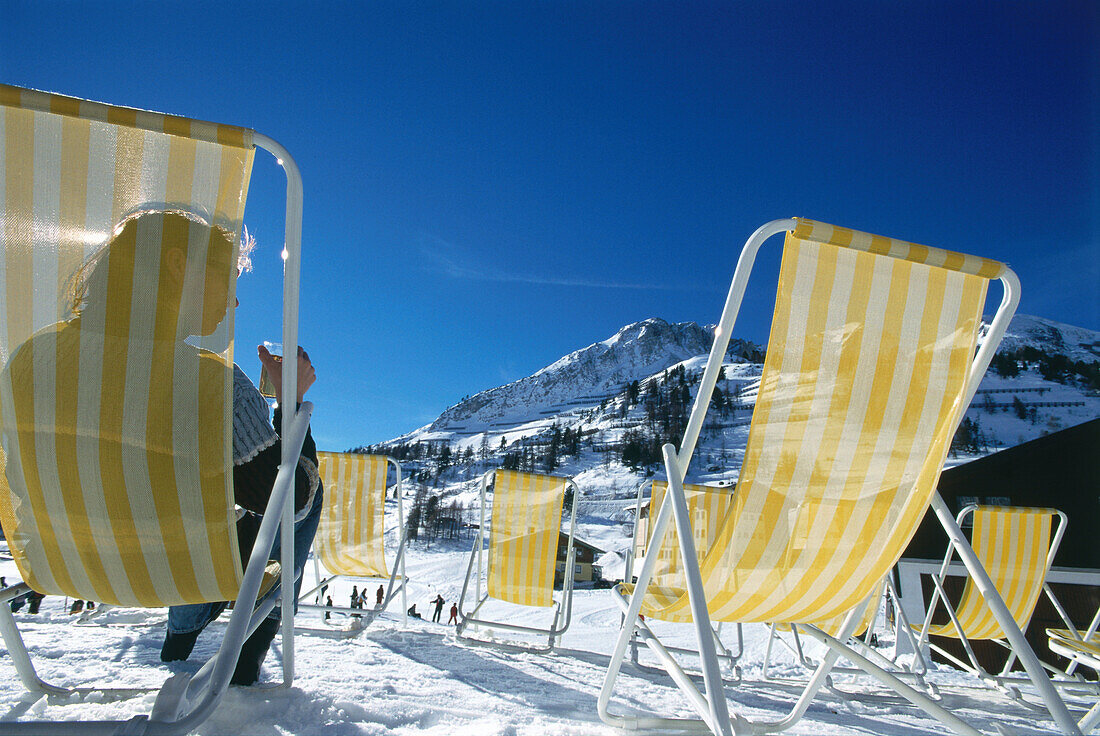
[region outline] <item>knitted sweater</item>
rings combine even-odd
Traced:
[[[263,514],[274,485],[281,459],[281,441],[274,428],[281,427],[282,415],[281,408],[276,408],[274,415],[274,427],[268,420],[268,409],[266,401],[240,368],[234,365],[234,419],[233,423],[234,487],[235,502],[245,510],[258,514]],[[317,467],[318,463],[312,431],[308,428],[295,476],[295,521],[300,520],[309,512],[320,482]]]

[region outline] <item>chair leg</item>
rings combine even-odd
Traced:
[[[830,652],[820,669],[824,669],[830,658],[834,659],[842,655],[847,659],[883,684],[899,694],[958,733],[979,736],[979,732],[921,692],[909,686],[859,653],[846,646],[838,640],[812,627],[804,627],[802,632],[830,648]]]
[[[1097,702],[1081,720],[1078,725],[1083,733],[1089,733],[1098,725],[1100,725],[1100,702]]]
[[[679,537],[681,558],[688,592],[689,605],[696,630],[696,642],[700,655],[707,703],[709,707],[708,721],[716,733],[724,733],[730,729],[730,716],[723,689],[723,683],[713,639],[713,632],[692,532],[683,484],[684,473],[680,468],[675,446],[666,443],[662,448],[669,486],[666,498],[670,503]]]
[[[9,654],[23,685],[29,692],[47,694],[66,694],[72,692],[72,690],[47,683],[38,676],[26,648],[11,611],[6,601],[1,601],[0,606],[0,635],[3,639]]]

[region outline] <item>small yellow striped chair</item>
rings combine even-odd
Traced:
[[[735,488],[692,484],[683,484],[698,558],[703,558],[716,537],[722,521],[730,509]],[[653,574],[653,586],[669,589],[684,589],[686,585],[676,529],[670,529],[657,548],[658,559]],[[626,570],[633,570],[643,561],[651,542],[652,525],[636,524],[631,556],[626,565]],[[740,624],[736,624],[737,650],[732,652],[721,640],[721,630],[723,625],[720,621],[714,630],[714,639],[721,663],[732,669],[743,652],[743,632]],[[638,493],[638,507],[640,511],[644,491],[648,485],[650,491],[648,510],[651,522],[667,496],[668,481],[657,480],[641,483]],[[631,656],[634,663],[639,664],[637,643],[639,634],[642,638],[651,635],[644,622],[640,622],[636,635],[632,640]],[[670,651],[681,653],[695,653],[676,647],[668,647]]]
[[[243,641],[277,603],[274,595],[256,604],[280,513],[291,513],[293,474],[280,475],[247,567],[242,568],[237,541],[232,476],[233,308],[242,220],[255,149],[264,139],[252,131],[0,85],[0,432],[0,522],[23,582],[0,595],[0,633],[25,688],[37,695],[100,692],[104,689],[49,685],[37,675],[6,600],[30,590],[121,606],[157,607],[239,599],[218,655],[195,675],[175,675],[161,688],[151,714],[120,722],[4,722],[4,733],[92,732],[167,733],[190,731],[214,710],[227,686]],[[284,424],[284,458],[298,455],[312,407],[307,403]],[[288,216],[289,288],[297,292],[298,220]],[[292,607],[290,549],[284,556],[283,611]],[[284,627],[284,678],[290,677],[294,644]],[[296,340],[295,309],[285,314],[290,341]],[[294,164],[276,144],[268,142],[291,168]]]
[[[956,521],[963,528],[968,518],[972,520],[971,545],[1019,628],[1026,630],[1041,595],[1045,592],[1057,610],[1061,608],[1045,580],[1056,554],[1066,527],[1066,515],[1056,509],[971,505],[960,511]],[[1006,633],[973,580],[968,578],[957,605],[951,604],[944,591],[943,584],[955,554],[954,543],[949,546],[939,573],[933,577],[934,590],[923,625],[914,628],[920,633],[920,645],[930,647],[955,664],[990,683],[1002,685],[1022,679],[1009,674],[1016,659],[1014,649],[1006,640]],[[979,663],[971,645],[972,640],[990,640],[1004,647],[1008,655],[1000,674],[991,674]],[[931,640],[933,636],[959,639],[968,660],[963,661]],[[946,623],[933,624],[932,620],[941,604],[949,619]]]
[[[613,591],[625,615],[597,704],[601,718],[612,725],[660,729],[704,726],[716,734],[780,732],[798,721],[841,656],[959,733],[976,731],[942,706],[846,645],[868,598],[898,560],[931,504],[948,533],[962,538],[956,523],[934,490],[953,435],[1018,304],[1018,280],[1004,264],[801,219],[777,220],[756,230],[742,252],[680,448],[663,447],[671,503],[662,504],[652,535],[658,541],[675,524],[686,565],[686,589],[653,586],[657,556],[647,557],[635,586],[623,584]],[[756,254],[766,239],[786,232],[768,348],[733,505],[708,552],[698,564],[683,486]],[[752,722],[729,711],[710,627],[716,621],[792,624],[830,649],[788,714],[778,721]],[[642,613],[648,619],[694,622],[703,668],[701,690],[657,639],[646,640],[697,715],[693,720],[611,710],[611,698],[633,632]],[[1077,727],[1018,628],[1009,635],[1059,728],[1072,732]],[[988,332],[978,348],[988,281],[1000,278],[1006,293]],[[848,614],[836,637],[811,624]],[[971,551],[963,557],[972,575],[984,574]]]
[[[316,573],[317,585],[300,596],[299,607],[337,612],[358,616],[356,631],[370,624],[400,591],[404,611],[407,578],[404,557],[406,542],[401,484],[401,466],[388,456],[353,453],[318,452],[319,470],[325,493],[325,502],[313,548],[315,565],[323,565],[328,574]],[[382,602],[364,609],[341,606],[327,606],[307,603],[310,597],[340,578],[388,580]],[[386,563],[384,539],[385,505],[390,465],[394,468],[397,512],[398,550],[392,567]]]
[[[579,501],[576,485],[568,478],[499,469],[482,475],[480,526],[474,542],[459,602],[458,638],[473,643],[502,644],[521,647],[533,651],[550,651],[570,625],[575,553],[574,546],[576,507]],[[547,627],[527,626],[488,617],[481,611],[491,599],[515,606],[554,608]],[[526,641],[501,642],[471,635],[471,630],[482,632],[489,629],[509,631],[528,637],[532,635],[548,637],[548,647],[535,646]],[[563,509],[567,489],[572,492],[569,533],[565,545],[564,564],[558,563]],[[490,484],[493,489],[492,508],[487,551],[485,547],[487,492]],[[563,593],[561,602],[554,599],[556,571],[561,568]],[[472,580],[476,604],[468,611],[465,600]],[[503,615],[512,609],[505,607]],[[481,586],[485,580],[484,596]]]

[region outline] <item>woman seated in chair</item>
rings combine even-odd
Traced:
[[[123,220],[110,240],[78,270],[71,286],[71,318],[39,331],[16,350],[6,369],[20,397],[33,397],[35,377],[47,362],[56,384],[58,425],[51,443],[99,447],[100,466],[124,480],[139,466],[153,489],[175,489],[178,473],[193,473],[204,484],[225,485],[226,467],[212,465],[208,458],[220,456],[219,448],[203,447],[205,427],[224,427],[226,388],[232,384],[232,496],[238,507],[238,544],[243,566],[247,561],[276,477],[281,457],[281,442],[268,416],[268,403],[236,364],[229,366],[220,354],[195,346],[229,317],[229,292],[236,249],[231,232],[185,211],[142,211]],[[315,533],[322,504],[315,445],[307,432],[295,477],[294,567],[298,580]],[[170,606],[161,659],[167,661],[187,659],[201,630],[228,605],[225,601]],[[252,685],[280,622],[278,606],[245,643],[231,682]],[[32,452],[39,428],[26,419],[34,415],[33,405],[21,414],[23,398],[16,398],[14,416],[5,420],[6,432],[16,425],[22,452]],[[308,355],[299,347],[296,399],[300,402],[316,377]],[[87,411],[87,394],[79,389],[89,372],[101,371],[96,411]],[[281,392],[281,364],[260,346],[258,355]],[[64,496],[80,498],[80,470],[60,479]],[[243,248],[235,269],[248,268],[248,248]],[[277,533],[271,557],[278,558],[280,539]],[[281,411],[276,408],[274,424],[281,427]],[[163,503],[172,495],[166,492],[152,503]]]

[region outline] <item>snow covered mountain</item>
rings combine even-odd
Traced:
[[[998,350],[1002,353],[1019,350],[1025,347],[1032,347],[1044,353],[1065,355],[1069,360],[1089,362],[1100,361],[1100,333],[1088,329],[1076,327],[1029,315],[1016,314]]]
[[[367,450],[392,454],[404,463],[410,482],[434,487],[446,495],[472,493],[472,481],[487,469],[500,466],[585,476],[587,514],[613,516],[623,498],[648,474],[660,472],[659,445],[679,441],[712,340],[713,327],[650,319],[623,327],[615,335],[567,355],[526,378],[479,393],[446,410],[431,424]],[[1100,333],[1028,315],[1016,316],[970,408],[951,462],[961,462],[1100,416]],[[763,348],[736,339],[728,352],[714,408],[710,409],[688,477],[694,482],[734,481],[744,449],[762,367]],[[601,512],[600,497],[609,502]]]
[[[701,326],[693,322],[671,323],[654,318],[625,326],[609,338],[568,354],[530,376],[499,387],[480,392],[445,411],[431,424],[397,440],[438,439],[469,436],[518,426],[534,419],[565,413],[586,407],[594,407],[626,390],[631,381],[643,379],[672,365],[709,351],[713,337],[713,326]],[[729,356],[743,359],[758,358],[761,350],[749,342],[733,340],[728,352]]]

